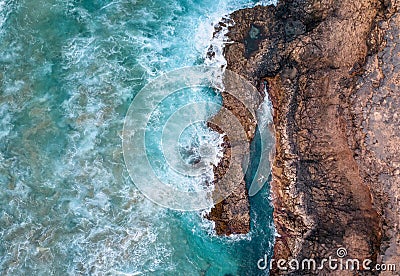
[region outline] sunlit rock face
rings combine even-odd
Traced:
[[[323,258],[330,255],[335,256],[337,248],[346,247],[349,258],[369,258],[374,261],[391,260],[395,262],[399,255],[398,247],[394,241],[398,240],[398,223],[399,211],[397,199],[399,192],[395,184],[399,182],[399,162],[398,139],[399,119],[396,113],[399,103],[399,72],[398,68],[399,22],[399,1],[387,1],[383,4],[378,0],[349,1],[298,1],[282,1],[276,6],[262,7],[240,10],[232,14],[231,18],[235,23],[229,30],[228,36],[231,41],[225,48],[227,68],[241,74],[262,90],[266,86],[274,108],[274,119],[277,143],[273,170],[272,193],[274,208],[274,221],[279,235],[276,239],[274,258]],[[294,275],[306,274],[311,272],[294,271]],[[275,269],[272,273],[283,273]]]

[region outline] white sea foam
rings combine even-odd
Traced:
[[[0,2],[0,31],[3,25],[6,20],[7,16],[4,11],[4,8],[6,4],[4,0]]]
[[[222,28],[219,31],[215,32],[215,28],[220,24],[213,25],[213,31],[210,33],[213,33],[212,39],[209,42],[208,46],[206,50],[205,56],[207,56],[205,63],[206,65],[219,67],[222,68],[226,68],[227,62],[224,56],[224,48],[227,43],[229,43],[229,39],[227,38],[228,28],[233,25],[233,21],[228,16],[223,17],[219,20],[225,24],[218,27]]]
[[[11,120],[11,114],[10,109],[8,104],[7,103],[5,104],[0,106],[0,141],[1,141],[6,137],[8,136],[13,126]]]
[[[47,56],[40,49],[40,44],[30,44],[23,37],[30,34],[14,32],[11,36],[19,36],[0,59],[9,63],[2,96],[7,97],[7,104],[0,104],[0,138],[7,139],[7,153],[0,152],[0,179],[3,191],[0,197],[5,204],[1,206],[0,219],[0,235],[3,241],[1,249],[7,252],[0,261],[1,268],[6,268],[8,274],[36,273],[101,274],[142,275],[167,273],[174,274],[178,269],[174,258],[181,253],[181,237],[185,235],[185,225],[166,211],[143,197],[131,182],[123,164],[119,133],[122,128],[126,103],[141,86],[155,76],[178,66],[192,65],[205,49],[211,38],[218,11],[211,18],[203,30],[208,33],[193,40],[193,32],[201,23],[197,14],[191,23],[189,17],[181,18],[172,12],[168,15],[169,25],[151,37],[150,24],[159,24],[160,15],[143,7],[136,8],[129,0],[116,1],[102,7],[101,12],[89,12],[80,1],[57,1],[48,2],[59,10],[64,10],[69,24],[77,24],[71,31],[82,28],[82,33],[60,35],[62,44],[61,56],[51,57],[62,62],[60,72],[52,72],[52,61],[44,62]],[[8,0],[0,2],[0,27],[5,21],[3,15],[8,13]],[[27,26],[33,30],[41,17],[34,11]],[[18,59],[25,52],[32,53],[33,66]],[[51,91],[41,91],[37,87],[47,87],[47,78],[57,77],[57,84],[50,83]],[[187,267],[205,271],[207,264],[195,264]],[[56,143],[57,153],[47,153],[48,148],[53,145],[49,141]],[[181,42],[194,40],[188,47],[182,47]],[[57,47],[51,48],[56,54],[61,49]],[[137,22],[142,15],[146,15],[141,22]],[[25,18],[19,18],[20,22],[24,23]],[[193,24],[186,28],[183,24]]]
[[[14,1],[12,0],[1,0],[0,3],[0,33],[2,33],[1,30],[9,15],[12,11],[13,9]]]

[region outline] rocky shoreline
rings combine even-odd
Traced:
[[[230,135],[224,135],[223,150],[223,156],[218,166],[214,167],[214,183],[216,191],[233,191],[229,195],[225,197],[213,207],[207,217],[215,222],[215,229],[218,235],[245,234],[250,231],[250,206],[242,164],[249,159],[249,146],[255,135],[257,123],[256,112],[262,102],[264,95],[260,94],[250,83],[244,84],[238,74],[231,75],[225,72],[225,92],[221,93],[225,110],[238,119],[237,127],[222,110],[213,117],[208,124],[208,127],[218,132],[226,134],[222,129],[231,129]],[[225,178],[227,171],[236,176],[233,178]],[[238,186],[235,179],[242,179]]]
[[[267,82],[269,95],[273,104],[276,135],[276,153],[273,166],[271,187],[274,209],[274,221],[278,234],[274,249],[274,259],[296,259],[313,258],[320,260],[328,256],[336,256],[337,247],[346,247],[349,258],[370,259],[375,262],[400,263],[399,199],[400,193],[400,84],[400,0],[325,1],[301,0],[281,0],[277,6],[257,7],[237,11],[230,15],[235,24],[229,28],[228,36],[231,42],[225,46],[224,54],[227,61],[227,68],[245,77],[257,87]],[[210,217],[216,221],[217,234],[245,233],[249,228],[248,201],[244,183],[232,197],[215,208]],[[354,273],[343,271],[292,271],[288,272],[273,270],[272,274],[308,275],[312,274],[349,275]],[[232,212],[232,206],[239,206],[239,212]],[[230,221],[234,221],[234,227],[227,227]],[[378,272],[361,272],[367,275]]]

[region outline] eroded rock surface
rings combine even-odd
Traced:
[[[271,186],[274,206],[274,220],[278,234],[274,250],[274,259],[313,258],[320,260],[328,256],[336,256],[337,247],[346,247],[349,258],[354,258],[399,263],[400,249],[399,241],[400,149],[400,120],[398,111],[400,102],[400,56],[400,26],[399,1],[391,0],[341,0],[287,0],[281,2],[275,7],[258,7],[236,11],[230,16],[235,23],[230,29],[228,35],[232,43],[226,44],[225,53],[229,69],[243,75],[255,85],[260,86],[267,82],[270,96],[273,103],[277,146]],[[275,269],[272,273],[300,275],[319,274],[353,275],[350,271],[280,271]],[[222,214],[230,207],[222,203]]]
[[[355,153],[356,159],[360,165],[361,174],[371,188],[374,200],[374,205],[382,216],[383,228],[383,236],[380,255],[378,259],[379,263],[394,264],[400,264],[400,137],[400,13],[398,13],[400,2],[392,2],[389,8],[389,12],[377,24],[373,34],[377,40],[377,50],[369,56],[365,65],[363,74],[357,81],[356,93],[350,99],[354,130],[349,136]],[[382,274],[392,274],[387,272]]]
[[[243,163],[250,158],[248,149],[253,138],[254,138],[257,122],[255,114],[258,107],[262,103],[263,95],[259,94],[251,84],[246,85],[247,80],[229,80],[229,77],[224,85],[226,92],[222,92],[223,105],[226,112],[221,111],[212,118],[209,123],[209,127],[221,133],[225,133],[223,148],[224,148],[223,157],[218,166],[214,168],[214,182],[216,191],[231,191],[231,193],[221,201],[217,203],[207,217],[215,222],[215,229],[218,235],[245,234],[249,232],[250,228],[250,208],[244,175],[244,170]],[[229,113],[238,120],[236,127],[233,127],[233,122],[227,113]],[[229,170],[229,175],[235,175],[230,179],[226,179],[226,175]],[[231,129],[228,134],[224,129]],[[237,179],[241,180],[239,185],[237,185]]]

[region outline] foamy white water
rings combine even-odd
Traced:
[[[135,94],[149,81],[164,72],[181,67],[202,63],[215,25],[219,19],[235,9],[254,5],[253,1],[132,1],[128,0],[110,1],[74,1],[70,0],[28,1],[4,1],[0,2],[0,65],[1,69],[0,118],[0,253],[0,270],[2,274],[17,275],[113,274],[130,275],[185,275],[238,273],[248,253],[244,253],[254,238],[235,241],[210,235],[209,226],[199,214],[174,212],[159,207],[145,198],[130,180],[122,158],[121,133],[125,113]],[[201,143],[215,142],[212,137],[204,139]]]

